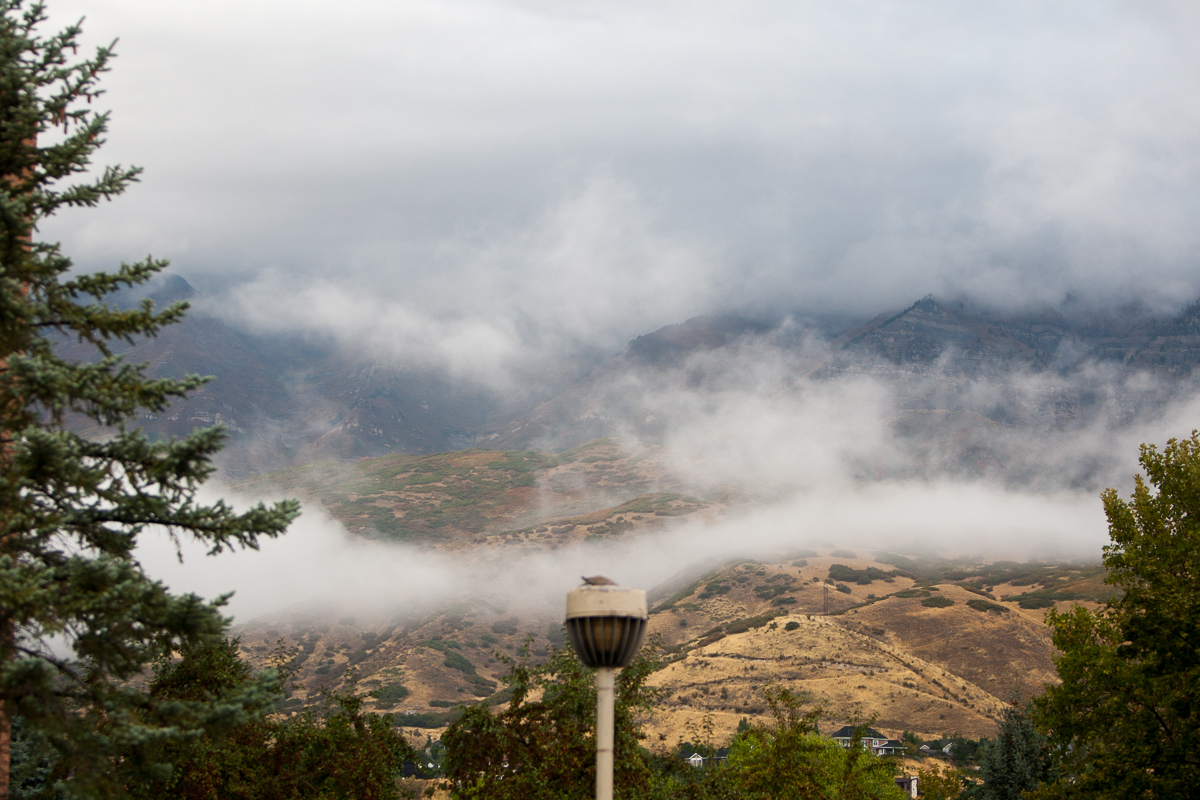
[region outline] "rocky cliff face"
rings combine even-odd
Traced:
[[[1091,425],[1118,426],[1159,413],[1167,405],[1194,392],[1193,374],[1200,359],[1196,307],[1173,319],[1070,319],[1053,311],[1018,317],[991,316],[926,297],[905,309],[883,315],[829,339],[800,324],[768,326],[731,319],[700,318],[641,337],[602,368],[530,413],[488,422],[479,441],[486,447],[563,449],[601,435],[629,435],[656,442],[705,396],[713,402],[738,391],[777,399],[852,380],[868,382],[888,395],[883,412],[907,455],[915,460],[906,470],[973,470],[1002,463],[1029,444],[1029,436],[1059,435]]]

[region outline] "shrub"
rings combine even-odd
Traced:
[[[1009,609],[1007,607],[981,599],[972,599],[967,601],[967,606],[975,610],[982,612],[987,612],[999,614],[1009,613]]]
[[[842,564],[832,564],[829,569],[829,577],[835,581],[852,582],[862,585],[867,585],[876,580],[882,580],[895,574],[887,572],[874,567],[858,570]]]
[[[785,624],[784,630],[788,632],[798,629],[801,627],[799,623],[795,621],[790,621]]]
[[[728,624],[725,629],[726,634],[732,634],[744,632],[754,628],[762,627],[779,615],[782,612],[768,612],[763,614],[734,621]]]
[[[387,705],[393,705],[409,695],[409,690],[404,686],[400,684],[388,684],[378,688],[370,694],[381,703]]]
[[[466,676],[467,682],[471,685],[473,694],[478,697],[486,696],[492,694],[497,688],[497,683],[476,673],[471,673]]]
[[[726,583],[723,583],[717,580],[713,580],[706,585],[704,590],[699,596],[700,599],[706,599],[718,594],[725,594],[731,591],[731,586]]]
[[[954,605],[954,601],[943,596],[932,596],[922,600],[921,605],[925,607],[938,608],[948,607]]]
[[[837,584],[835,587],[838,592],[849,594],[851,591],[850,587],[844,584]]]

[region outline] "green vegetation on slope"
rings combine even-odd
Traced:
[[[625,452],[612,440],[599,439],[561,454],[473,449],[428,455],[391,455],[354,462],[318,461],[245,480],[239,487],[255,493],[280,488],[319,503],[353,532],[390,539],[439,542],[496,535],[543,538],[565,534],[600,536],[624,533],[640,521],[689,514],[706,506],[702,501],[676,492],[655,491],[654,468],[645,455]]]
[[[246,481],[242,485],[249,490],[276,487],[299,492],[322,503],[332,515],[344,522],[351,530],[376,532],[390,538],[437,538],[437,530],[448,527],[469,532],[483,532],[490,518],[502,515],[516,504],[513,492],[533,485],[535,471],[554,464],[555,458],[541,453],[469,451],[418,456],[397,454],[348,464],[324,461],[291,468]]]

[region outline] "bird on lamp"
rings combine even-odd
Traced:
[[[585,585],[596,586],[613,586],[617,585],[616,581],[601,575],[596,575],[590,577],[582,576],[582,579]]]

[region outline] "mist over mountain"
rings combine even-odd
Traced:
[[[1002,313],[929,296],[858,323],[793,316],[729,314],[698,317],[639,336],[606,361],[585,345],[502,381],[485,381],[423,358],[398,359],[393,352],[304,333],[252,332],[206,312],[203,300],[183,277],[169,275],[148,294],[158,306],[185,299],[198,304],[185,320],[127,354],[155,375],[210,374],[216,379],[160,417],[142,420],[153,434],[180,435],[199,425],[223,423],[232,435],[221,466],[232,478],[322,458],[351,459],[394,453],[429,453],[474,448],[560,452],[603,436],[671,446],[676,452],[796,444],[812,452],[836,450],[837,470],[855,480],[947,476],[994,479],[1031,488],[1095,487],[1115,478],[1113,457],[1105,452],[1113,434],[1160,420],[1193,397],[1200,352],[1200,303],[1172,315],[1154,315],[1130,306],[1107,314],[1064,307],[1023,313]],[[757,441],[756,427],[777,425],[768,442]]]
[[[849,480],[983,478],[1035,489],[1098,488],[1123,479],[1124,459],[1113,452],[1116,441],[1140,435],[1194,400],[1193,371],[1200,355],[1195,305],[1170,318],[1129,312],[1106,316],[1045,311],[1005,316],[927,297],[903,309],[886,312],[864,324],[827,336],[816,323],[791,318],[773,326],[737,317],[698,318],[633,340],[624,352],[557,397],[525,415],[490,422],[483,435],[486,446],[556,450],[575,446],[600,435],[666,443],[686,461],[749,450],[739,469],[722,471],[722,479],[743,483],[749,474],[769,483],[785,481],[791,466],[781,464],[773,477],[754,467],[773,449],[797,447]]]
[[[221,418],[235,434],[224,468],[237,475],[298,461],[475,446],[560,448],[606,432],[672,444],[683,452],[799,446],[848,479],[949,474],[1086,486],[1106,480],[1098,451],[1127,445],[1112,438],[1169,416],[1186,400],[1193,346],[1181,308],[1200,293],[1197,216],[1197,15],[1190,7],[1108,4],[1087,12],[1026,2],[991,10],[944,3],[773,7],[592,4],[576,15],[540,3],[465,4],[454,13],[429,13],[421,6],[371,4],[335,20],[319,9],[264,5],[230,29],[208,11],[115,1],[88,16],[85,44],[121,41],[121,61],[103,101],[113,110],[106,159],[146,166],[144,180],[117,203],[53,217],[40,233],[89,270],[146,253],[167,257],[198,291],[191,320],[145,349],[156,368],[216,374],[220,379],[151,427],[167,431]],[[247,49],[242,30],[269,31],[284,17],[290,33]],[[88,10],[70,3],[54,12],[70,23]],[[930,292],[941,312],[908,308]]]

